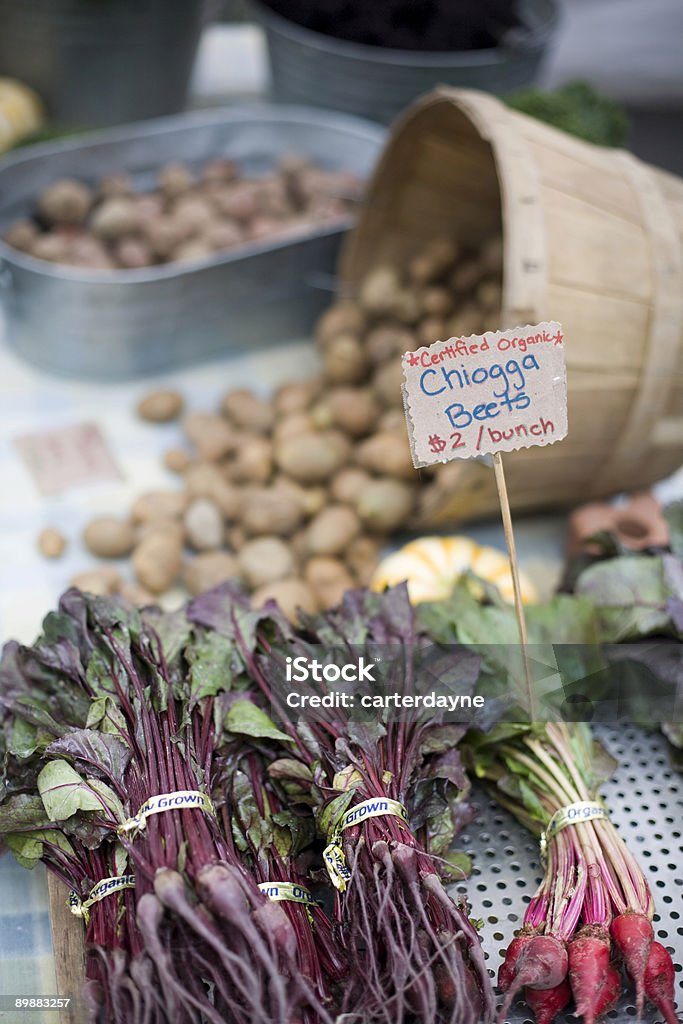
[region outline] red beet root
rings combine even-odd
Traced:
[[[636,1006],[639,1017],[642,1012],[644,1001],[644,976],[653,939],[653,930],[649,919],[643,915],[630,912],[626,912],[613,920],[611,927],[611,934],[624,959],[629,974],[632,979],[636,989]]]
[[[651,946],[644,977],[644,988],[647,999],[655,1005],[662,1014],[667,1024],[679,1024],[674,1002],[674,968],[670,955],[660,943],[655,941]]]
[[[524,926],[511,942],[506,951],[505,959],[499,969],[497,982],[498,988],[505,993],[512,983],[517,971],[517,961],[523,949],[530,940],[534,937],[535,933],[530,927]]]
[[[498,1017],[499,1022],[504,1020],[515,996],[525,986],[536,989],[545,990],[557,987],[566,978],[568,967],[568,955],[564,943],[552,936],[541,936],[535,935],[529,942],[525,943],[516,959],[514,977],[507,990],[506,995]]]
[[[551,1024],[557,1015],[564,1010],[571,1000],[572,996],[570,985],[566,979],[552,989],[541,990],[526,988],[524,992],[524,997],[527,1003],[534,1013],[536,1024]]]
[[[609,1011],[616,1003],[622,991],[622,981],[621,974],[614,966],[610,965],[605,973],[598,995],[592,1006],[592,1014],[588,1012],[584,1018],[584,1024],[593,1024],[598,1021],[601,1016]]]
[[[569,978],[572,992],[576,1006],[576,1014],[583,1017],[587,1024],[592,1024],[599,1015],[598,1008],[602,988],[610,970],[610,941],[606,929],[595,926],[587,926],[581,930],[568,946]]]

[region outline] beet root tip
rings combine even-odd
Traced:
[[[636,1007],[639,1018],[642,1013],[644,1002],[644,976],[654,936],[651,921],[644,915],[628,911],[614,919],[611,926],[611,934],[625,962],[626,967],[636,989]]]
[[[680,1024],[676,1011],[674,1000],[675,972],[671,957],[665,947],[658,942],[654,941],[651,946],[644,976],[644,988],[647,999],[656,1006],[664,1018],[666,1024]]]

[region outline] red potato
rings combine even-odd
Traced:
[[[650,920],[643,914],[628,911],[614,919],[611,926],[611,934],[614,941],[623,957],[629,974],[633,981],[636,991],[636,1007],[639,1016],[642,1012],[644,1001],[644,978],[654,934]]]
[[[567,1007],[573,997],[568,980],[564,979],[560,984],[550,989],[541,990],[529,988],[525,988],[524,993],[525,1000],[533,1012],[537,1024],[551,1024],[555,1017]]]
[[[527,987],[543,990],[555,988],[566,978],[568,969],[568,956],[565,944],[555,936],[536,935],[522,946],[514,964],[514,976],[507,990],[498,1018],[499,1024],[503,1022],[515,997],[522,988]]]
[[[594,1022],[597,1018],[596,1010],[600,997],[600,993],[610,970],[610,940],[606,930],[598,926],[586,926],[577,933],[568,946],[569,980],[576,1007],[577,1015],[582,1016],[586,1022]]]
[[[647,999],[656,1006],[664,1018],[666,1024],[680,1024],[674,1001],[675,972],[673,963],[670,955],[663,945],[658,942],[654,941],[651,946],[644,977],[644,988]]]

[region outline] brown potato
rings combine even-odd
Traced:
[[[275,457],[278,467],[295,481],[302,484],[313,484],[325,482],[347,461],[337,439],[325,432],[300,435],[280,443],[276,448]]]
[[[376,424],[380,410],[375,394],[368,388],[339,387],[331,390],[327,395],[326,406],[329,411],[331,422],[351,437],[355,439],[366,436]]]
[[[259,214],[259,205],[258,184],[253,181],[242,181],[227,186],[214,196],[214,204],[221,215],[234,221],[240,225],[245,225]]]
[[[360,535],[350,544],[345,556],[346,563],[352,572],[358,585],[363,586],[368,586],[379,561],[382,544],[382,541],[374,537]]]
[[[328,557],[316,557],[309,560],[305,566],[304,575],[306,581],[312,589],[318,604],[322,610],[334,607],[342,601],[345,591],[352,588],[354,584],[352,577],[343,563],[337,559]]]
[[[84,267],[91,269],[113,269],[117,266],[105,245],[92,235],[83,234],[73,238],[68,245],[68,250],[63,260],[70,265]]]
[[[384,406],[402,409],[403,403],[401,387],[403,383],[403,371],[400,360],[396,360],[378,368],[373,376],[372,386],[380,401]]]
[[[378,433],[359,444],[355,453],[357,463],[363,468],[374,473],[395,476],[410,482],[416,482],[416,471],[413,467],[407,430],[403,428],[395,431]]]
[[[130,237],[121,239],[115,246],[114,251],[115,261],[124,269],[139,269],[148,266],[153,263],[153,256],[150,247],[141,239]]]
[[[362,522],[372,532],[387,533],[397,529],[405,524],[414,505],[415,490],[406,483],[392,478],[384,478],[371,481],[356,503],[356,510]]]
[[[298,619],[299,610],[309,614],[315,613],[318,609],[314,594],[311,587],[301,579],[294,577],[290,577],[262,585],[251,594],[251,603],[253,608],[261,608],[267,601],[272,600],[276,602],[285,616],[294,622]]]
[[[315,429],[315,425],[313,417],[310,412],[295,412],[286,414],[277,420],[273,435],[274,442],[276,445],[281,442],[299,435],[309,433]]]
[[[166,215],[142,221],[142,231],[145,239],[155,257],[161,261],[167,261],[183,240],[183,233],[181,225],[172,217]]]
[[[185,416],[183,423],[183,427],[187,436],[194,445],[200,458],[210,461],[217,461],[235,450],[237,439],[234,431],[221,415],[216,414],[202,413],[192,413]]]
[[[458,310],[448,323],[448,327],[449,335],[455,337],[467,337],[474,334],[478,334],[483,331],[484,325],[483,312],[475,303],[467,303]]]
[[[266,483],[272,475],[273,467],[273,446],[270,440],[256,435],[248,435],[238,445],[234,460],[231,464],[231,478],[238,482]]]
[[[365,339],[365,345],[369,360],[373,365],[378,366],[415,348],[415,339],[413,333],[404,326],[382,323],[370,330]]]
[[[425,316],[442,318],[448,315],[451,311],[453,307],[453,297],[451,292],[448,288],[441,286],[431,286],[424,289],[420,294],[420,299],[421,311]]]
[[[216,158],[207,162],[202,169],[200,176],[203,182],[218,182],[228,184],[236,180],[239,176],[239,167],[235,160],[227,158]]]
[[[212,588],[227,580],[239,577],[239,569],[237,560],[235,556],[225,551],[205,551],[187,560],[183,566],[182,575],[183,584],[193,596]]]
[[[4,237],[4,241],[10,246],[20,251],[30,252],[33,245],[39,234],[38,228],[33,221],[26,219],[22,219],[14,222],[6,231]]]
[[[130,521],[112,516],[100,516],[91,520],[83,530],[83,540],[85,545],[92,554],[101,558],[121,558],[130,554],[134,543],[134,530]]]
[[[45,527],[39,534],[37,540],[37,546],[40,553],[45,557],[51,559],[56,559],[61,557],[65,551],[67,542],[63,533],[54,527]]]
[[[170,261],[191,262],[208,258],[212,253],[212,249],[203,238],[194,238],[183,242],[179,245],[170,253]]]
[[[328,342],[323,355],[323,369],[326,379],[333,384],[357,384],[364,380],[367,374],[369,366],[369,361],[362,342],[353,334],[340,334]]]
[[[241,574],[251,588],[255,588],[290,576],[294,569],[294,561],[291,550],[279,537],[271,536],[263,536],[247,542],[240,551],[238,557],[238,562]]]
[[[363,469],[356,467],[348,467],[343,469],[333,478],[330,489],[331,496],[334,500],[343,504],[355,505],[358,498],[370,480],[370,476]]]
[[[255,433],[269,433],[273,426],[274,420],[274,409],[272,403],[264,399],[247,389],[235,389],[226,393],[221,402],[221,412],[232,422],[239,427]]]
[[[502,290],[500,282],[488,279],[481,282],[477,289],[476,296],[477,302],[482,309],[487,312],[499,312],[501,306],[502,296]]]
[[[241,512],[241,524],[248,535],[268,534],[283,537],[289,536],[299,527],[303,519],[303,508],[297,498],[281,486],[276,485],[268,488],[255,488],[248,491],[244,497]]]
[[[448,329],[445,321],[438,317],[430,316],[422,319],[416,328],[416,340],[419,345],[428,346],[439,340],[445,340],[448,336]]]
[[[458,266],[452,274],[450,283],[453,290],[458,294],[471,295],[475,290],[484,273],[484,269],[478,259],[469,259]]]
[[[224,518],[228,520],[235,520],[240,513],[242,505],[242,496],[237,488],[226,479],[222,470],[212,463],[199,463],[189,467],[184,475],[184,483],[188,494],[193,497],[203,497],[208,498],[218,506]]]
[[[322,314],[317,323],[315,331],[315,336],[318,343],[324,347],[334,338],[340,335],[351,335],[358,336],[363,332],[365,325],[365,316],[361,308],[356,303],[346,300],[342,300],[337,302]]]
[[[215,216],[212,208],[208,201],[196,195],[183,195],[174,203],[171,215],[185,237],[190,238],[204,234],[213,222]]]
[[[211,224],[207,227],[202,237],[204,241],[212,251],[220,251],[228,249],[240,244],[244,241],[244,235],[241,229],[231,221],[223,220],[219,222]]]
[[[312,555],[341,555],[351,542],[360,532],[360,522],[357,515],[353,509],[345,505],[330,505],[317,514],[309,524],[307,535],[308,552]]]
[[[190,189],[194,183],[194,179],[188,168],[182,164],[175,161],[164,166],[160,171],[158,175],[158,185],[161,192],[167,200],[173,200]]]
[[[499,234],[489,239],[482,247],[480,253],[480,262],[485,272],[490,273],[500,273],[503,263],[504,247],[502,238]]]
[[[199,497],[192,500],[185,512],[184,523],[188,543],[197,551],[211,550],[217,548],[222,544],[224,528],[223,517],[220,509],[216,503],[205,497]]]
[[[145,588],[134,582],[122,581],[119,586],[117,594],[130,604],[136,607],[143,607],[150,606],[155,604],[155,599],[153,594]]]
[[[136,410],[139,417],[150,422],[168,422],[174,420],[181,414],[183,407],[183,397],[178,391],[171,389],[158,389],[149,392],[140,399],[137,405]]]
[[[90,220],[90,227],[96,236],[106,242],[113,242],[136,232],[140,226],[138,211],[135,203],[132,199],[124,197],[107,199],[97,207]]]
[[[135,191],[131,177],[126,172],[115,172],[107,175],[100,179],[97,190],[99,198],[106,199],[131,195]]]
[[[112,567],[102,566],[92,568],[76,575],[71,578],[70,585],[84,592],[100,596],[111,596],[119,590],[122,581],[118,571]]]
[[[156,490],[144,493],[137,498],[131,509],[131,516],[134,523],[148,523],[155,520],[179,519],[184,513],[188,500],[186,495],[179,491],[170,491]]]
[[[38,259],[54,262],[68,262],[71,250],[70,240],[59,234],[52,232],[38,235],[31,246],[31,255]]]
[[[178,448],[170,448],[164,454],[163,461],[166,468],[175,473],[183,473],[188,469],[191,464],[190,456],[182,449]]]
[[[182,549],[181,543],[169,533],[161,532],[151,532],[139,542],[132,554],[132,565],[137,580],[141,585],[154,594],[162,593],[172,586],[180,572]]]
[[[327,502],[327,493],[323,486],[303,486],[283,475],[278,475],[275,480],[273,485],[275,489],[287,498],[296,501],[304,517],[308,518],[316,514],[324,508]]]
[[[309,407],[320,389],[320,380],[316,378],[310,378],[307,380],[294,382],[280,386],[276,391],[273,398],[274,410],[278,417],[293,414],[304,413]]]
[[[393,314],[403,286],[398,272],[395,267],[387,265],[379,265],[369,272],[361,284],[359,296],[359,301],[363,310],[375,317]]]
[[[84,223],[92,204],[93,198],[91,190],[81,182],[73,179],[63,179],[54,182],[39,196],[37,205],[39,214],[43,221],[49,225],[65,224],[70,225],[78,225]]]
[[[416,255],[410,263],[408,269],[409,276],[415,284],[423,286],[439,280],[449,271],[459,256],[457,247],[449,238],[435,238]]]

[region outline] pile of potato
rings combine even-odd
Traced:
[[[14,248],[44,260],[88,269],[133,269],[172,262],[200,260],[250,242],[278,240],[345,217],[351,204],[360,197],[361,182],[351,173],[323,170],[296,156],[286,156],[273,174],[256,179],[243,177],[235,160],[217,159],[207,163],[196,177],[184,164],[174,163],[161,168],[155,191],[136,192],[131,178],[125,173],[110,174],[93,187],[73,178],[55,181],[38,198],[33,217],[15,222],[4,235],[4,241]]]
[[[376,268],[365,280],[356,299],[337,301],[321,318],[315,331],[322,358],[322,374],[281,386],[269,400],[242,389],[227,392],[218,412],[189,412],[182,420],[188,446],[167,451],[164,464],[180,476],[181,489],[141,494],[126,520],[96,519],[85,528],[84,542],[93,554],[106,559],[130,555],[137,586],[132,590],[111,570],[98,588],[144,601],[169,589],[179,578],[193,595],[233,576],[245,583],[256,605],[273,596],[291,616],[299,606],[309,611],[337,604],[346,588],[368,584],[389,535],[415,521],[434,489],[448,488],[453,463],[418,473],[412,466],[400,391],[402,353],[433,341],[497,328],[501,291],[501,241],[494,237],[477,252],[461,252],[449,241],[439,239],[414,258],[403,275],[389,265]],[[166,421],[182,415],[182,397],[173,391],[157,391],[143,398],[137,413],[147,420]],[[73,582],[92,589],[94,580],[90,574]]]

